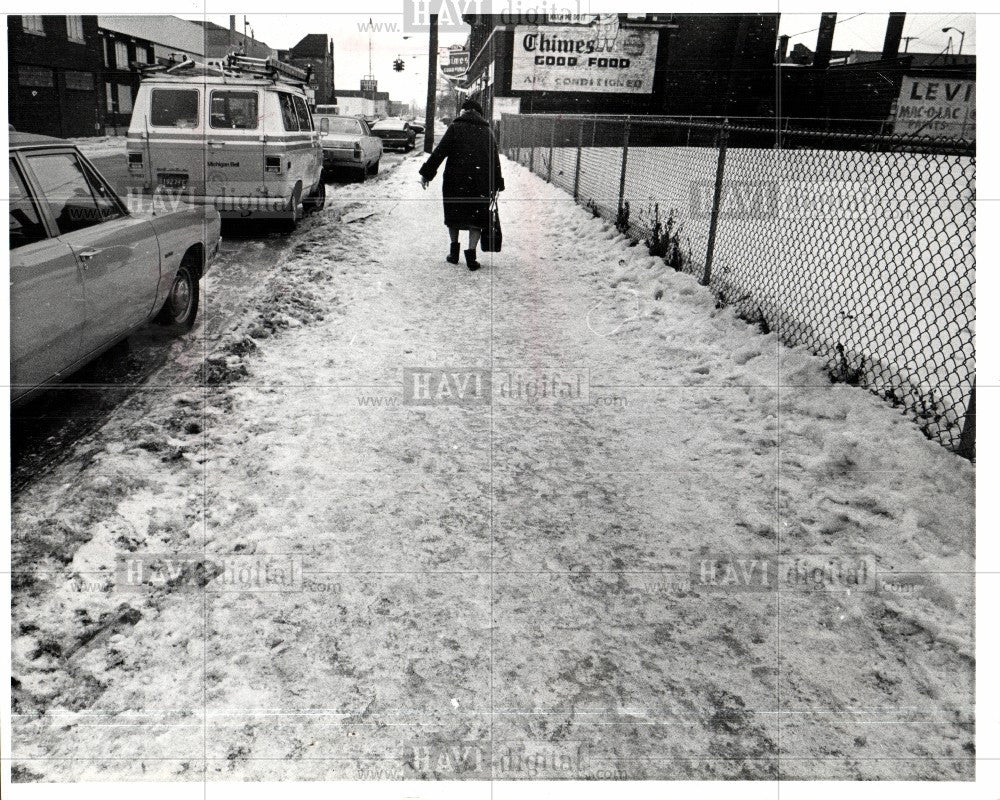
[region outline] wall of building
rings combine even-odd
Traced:
[[[474,97],[489,106],[493,96],[519,97],[523,113],[563,113],[649,114],[690,116],[738,115],[743,117],[775,114],[775,77],[773,63],[779,16],[774,14],[717,15],[671,14],[645,20],[620,19],[622,36],[630,32],[657,31],[656,52],[649,91],[616,93],[595,91],[521,91],[511,83],[517,19],[509,26],[496,26],[497,17],[466,17],[473,29],[470,36],[471,62],[469,73]]]
[[[781,116],[815,121],[815,127],[864,132],[892,132],[892,126],[888,124],[905,75],[974,80],[975,66],[962,65],[925,68],[911,66],[910,59],[905,56],[889,61],[866,62],[823,69],[799,66],[785,66],[781,68]],[[809,127],[804,121],[799,127]]]
[[[8,81],[9,122],[18,130],[56,136],[86,136],[99,134],[103,129],[100,40],[96,15],[81,16],[83,40],[69,39],[66,16],[42,16],[42,34],[25,31],[21,15],[11,15],[7,17],[9,70]]]
[[[180,52],[200,61],[206,57],[204,28],[197,23],[166,15],[99,15],[98,26],[106,31],[135,39],[156,43],[157,57],[168,57],[170,52]]]

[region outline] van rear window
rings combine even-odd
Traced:
[[[162,127],[193,128],[199,125],[198,100],[198,91],[191,89],[153,89],[151,93],[151,113],[150,122],[153,126]]]
[[[256,129],[258,125],[258,95],[256,91],[213,91],[211,95],[211,127],[246,130]]]

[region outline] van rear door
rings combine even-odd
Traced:
[[[153,189],[196,196],[204,194],[204,139],[205,125],[202,112],[202,90],[196,86],[178,85],[150,86],[145,120],[149,146],[149,171]]]
[[[261,197],[264,184],[263,131],[263,110],[260,90],[253,86],[209,88],[209,117],[204,155],[205,159],[206,195],[216,200],[219,210],[245,210],[248,217],[254,209],[250,200]]]

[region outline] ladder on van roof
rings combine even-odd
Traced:
[[[259,58],[242,55],[232,52],[222,59],[209,61],[203,64],[195,61],[185,54],[171,53],[166,62],[148,64],[135,62],[132,66],[137,69],[143,78],[157,74],[178,75],[198,68],[214,71],[221,75],[233,77],[244,75],[252,75],[276,81],[282,81],[304,85],[308,83],[312,74],[312,66],[302,69],[274,58]]]
[[[300,68],[271,57],[265,58],[259,58],[231,53],[226,58],[224,64],[225,69],[230,72],[251,74],[276,80],[284,80],[295,83],[306,84],[310,80],[312,70],[311,66],[305,69]]]

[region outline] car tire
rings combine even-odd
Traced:
[[[290,234],[294,232],[300,219],[301,186],[297,184],[290,202],[290,216],[281,219],[278,226],[281,233]]]
[[[176,333],[184,333],[191,330],[196,318],[200,299],[199,286],[200,280],[197,262],[194,257],[185,256],[174,278],[163,306],[156,317],[156,322]]]
[[[380,164],[380,159],[376,159],[371,166],[370,170],[370,174],[374,176],[379,174]]]
[[[314,213],[319,211],[325,206],[326,198],[326,189],[324,181],[320,180],[314,189],[303,201],[303,208],[306,213]]]

